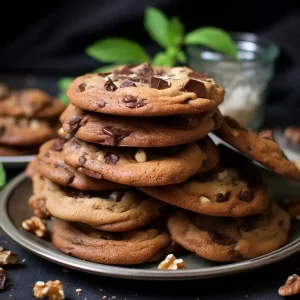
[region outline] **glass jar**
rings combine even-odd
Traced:
[[[236,60],[231,57],[221,54],[200,46],[188,46],[186,50],[188,55],[188,63],[191,68],[197,71],[209,73],[215,80],[219,84],[225,88],[225,96],[224,101],[219,107],[221,112],[225,115],[231,116],[238,120],[241,124],[254,130],[259,130],[263,122],[265,101],[269,85],[274,73],[274,69],[275,61],[279,54],[279,48],[271,41],[265,38],[252,33],[236,32],[230,33],[238,48],[239,60]]]

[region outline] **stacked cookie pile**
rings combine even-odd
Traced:
[[[52,242],[62,252],[85,260],[107,264],[139,264],[161,259],[167,254],[175,254],[181,247],[207,259],[218,261],[238,261],[261,255],[277,249],[286,243],[291,221],[287,213],[270,200],[268,190],[257,168],[251,160],[222,145],[216,145],[208,135],[213,132],[228,143],[281,174],[299,181],[300,173],[284,156],[273,140],[266,136],[260,137],[231,119],[222,117],[217,106],[223,101],[224,91],[209,75],[195,72],[185,67],[165,68],[143,64],[138,66],[125,66],[104,74],[89,74],[76,78],[68,88],[69,105],[60,117],[62,127],[59,131],[62,137],[43,143],[36,160],[26,169],[33,181],[33,195],[28,202],[36,215],[43,218],[51,216],[55,218],[51,231]]]
[[[0,84],[0,156],[16,156],[33,154],[37,153],[40,145],[47,140],[57,136],[57,131],[59,124],[58,118],[64,109],[64,105],[46,93],[38,89],[17,90],[19,91],[10,90],[6,84]]]

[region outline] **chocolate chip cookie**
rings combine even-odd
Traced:
[[[37,170],[39,174],[60,185],[72,187],[83,191],[90,190],[104,191],[107,190],[114,190],[126,188],[126,186],[113,182],[103,179],[86,176],[90,174],[86,171],[87,175],[77,172],[75,168],[72,167],[64,162],[64,157],[62,151],[63,145],[67,142],[68,138],[58,138],[45,142],[40,148],[39,153],[37,157],[37,162],[38,166]]]
[[[63,145],[63,153],[65,162],[77,169],[78,172],[97,178],[102,178],[123,184],[135,186],[150,186],[171,184],[181,182],[185,180],[198,172],[202,165],[205,155],[196,143],[191,143],[174,147],[152,148],[143,148],[113,147],[86,143],[76,138],[72,138]]]
[[[204,73],[198,73],[186,67],[153,67],[147,63],[136,66],[124,66],[116,69],[109,73],[103,73],[87,74],[76,78],[69,86],[67,93],[68,98],[72,104],[85,110],[107,114],[121,115],[126,116],[165,116],[183,114],[192,114],[215,110],[218,105],[222,103],[224,96],[224,89],[215,83],[215,81],[208,75]]]
[[[29,89],[18,91],[10,91],[7,86],[5,92],[3,84],[0,87],[0,116],[23,117],[29,118],[33,117],[44,118],[54,118],[59,116],[65,107],[59,100],[38,89]]]
[[[240,261],[260,256],[271,252],[285,245],[290,228],[290,216],[273,201],[265,213],[243,218],[226,218],[207,216],[188,212],[181,210],[174,213],[168,220],[168,226],[172,239],[183,247],[199,256],[209,260],[223,262],[229,262]]]
[[[214,132],[217,136],[241,152],[247,155],[275,172],[292,180],[299,181],[300,179],[300,172],[297,168],[294,163],[288,160],[272,136],[271,131],[263,131],[258,135],[253,131],[242,126],[235,120],[227,116],[224,119],[219,129]]]
[[[51,236],[53,244],[62,252],[68,255],[76,257],[84,260],[102,264],[125,265],[134,265],[162,259],[166,254],[166,248],[172,243],[168,232],[162,231],[155,228],[137,230],[121,233],[110,233],[97,230],[65,221],[57,220],[52,227]]]
[[[63,128],[65,132],[74,135],[80,139],[88,142],[114,146],[149,147],[164,147],[177,145],[191,142],[199,139],[205,136],[219,125],[214,112],[210,112],[192,115],[185,115],[147,118],[116,116],[108,115],[84,111],[70,104],[60,117]]]
[[[18,148],[2,145],[0,145],[0,156],[17,156],[32,155],[37,153],[39,148],[37,147],[18,147]]]
[[[42,120],[36,119],[32,119],[9,117],[0,117],[0,144],[6,146],[26,147],[38,145],[49,139],[50,139],[56,136],[58,127],[55,123],[52,124]]]
[[[266,209],[269,203],[268,190],[257,168],[246,158],[224,147],[219,147],[221,154],[221,160],[217,167],[205,172],[201,172],[182,183],[159,187],[139,187],[140,190],[156,198],[171,204],[188,210],[207,215],[216,216],[237,217],[246,216],[252,214],[260,213]]]

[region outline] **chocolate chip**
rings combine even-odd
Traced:
[[[196,94],[197,98],[204,98],[206,95],[206,88],[204,83],[203,82],[192,79],[189,79],[182,88],[182,91],[188,92],[192,92]]]
[[[79,87],[80,92],[81,92],[85,91],[86,83],[82,82],[84,83],[79,84],[78,89]]]
[[[115,163],[119,160],[119,156],[113,153],[108,152],[108,154],[107,152],[104,156],[106,165],[107,164],[117,164]]]
[[[72,237],[71,243],[75,245],[84,245],[84,243],[83,239],[78,237],[74,237],[73,239]]]
[[[125,193],[126,192],[120,191],[116,191],[114,192],[109,195],[109,199],[115,202],[120,202]]]
[[[67,254],[69,256],[73,256],[73,255],[72,251],[68,251]]]
[[[140,76],[142,78],[148,78],[154,75],[154,71],[150,64],[148,63],[143,63],[142,65],[138,66],[137,66],[136,70],[134,70],[136,74]]]
[[[228,116],[226,116],[225,115],[224,120],[231,128],[240,130],[247,131],[247,129],[243,127],[234,119]]]
[[[131,108],[137,108],[145,106],[147,103],[145,99],[137,98],[133,96],[129,95],[128,95],[124,97],[123,102],[124,102],[126,107]]]
[[[117,88],[117,87],[109,77],[108,76],[106,83],[105,81],[104,87],[107,91],[111,91],[112,92],[116,90]]]
[[[108,138],[106,139],[108,144],[114,146],[118,145],[120,140],[121,140],[130,134],[131,132],[126,131],[116,128],[112,126],[107,126],[103,128],[102,131],[104,134],[108,135]]]
[[[105,77],[111,74],[111,72],[98,72],[98,76]]]
[[[136,65],[128,65],[124,66],[120,71],[117,72],[120,74],[126,75],[130,75],[132,72],[131,73],[131,68],[132,68]]]
[[[98,179],[102,179],[103,177],[101,173],[90,170],[87,169],[83,167],[80,167],[76,170],[78,170],[78,172],[86,175],[90,177]]]
[[[227,191],[224,195],[224,193],[219,193],[215,196],[216,202],[220,203],[225,202],[227,202],[229,200],[230,192]]]
[[[239,194],[239,200],[249,203],[254,199],[254,195],[252,191],[250,190],[244,190],[245,191],[241,191]]]
[[[121,83],[120,88],[129,87],[136,87],[136,85],[132,80],[128,78],[129,79],[126,79]]]
[[[55,142],[51,147],[52,152],[53,151],[57,151],[58,152],[62,150],[64,145],[67,141],[67,139],[63,138],[57,138]]]
[[[150,80],[150,85],[148,85],[152,88],[160,90],[168,88],[171,86],[167,81],[157,77],[151,77]]]
[[[216,230],[210,230],[209,233],[210,236],[215,243],[222,245],[230,245],[236,243],[236,240],[224,233],[221,233]]]
[[[80,165],[83,166],[87,160],[88,159],[84,156],[86,155],[81,155],[83,156],[80,156],[78,160]]]
[[[278,222],[278,226],[281,227],[284,225],[284,221],[283,220],[279,220]]]
[[[270,130],[263,130],[261,131],[260,131],[258,135],[262,138],[265,139],[270,140],[274,140],[272,131]]]
[[[256,228],[255,225],[251,224],[242,224],[244,225],[239,225],[237,228],[237,230],[239,233],[244,232],[249,232],[255,229]]]
[[[188,73],[188,77],[193,78],[200,79],[204,79],[212,77],[207,73],[199,72],[192,71],[194,72],[192,72]]]
[[[4,290],[6,278],[6,273],[1,267],[0,269],[0,290]]]
[[[6,84],[2,83],[0,85],[0,100],[3,99],[4,99],[8,97],[10,93],[9,88]]]
[[[105,107],[106,103],[103,99],[99,99],[96,104],[97,104],[98,107],[101,108]]]
[[[0,125],[0,138],[3,134],[4,135],[6,129],[5,125]]]
[[[81,147],[80,143],[76,140],[74,140],[71,142],[71,146],[75,148],[75,149],[79,149]]]
[[[68,126],[67,132],[71,134],[72,135],[76,134],[77,131],[80,126],[80,124],[83,119],[83,117],[78,115],[75,115],[71,116],[67,122]]]
[[[54,165],[56,166],[55,167],[62,169],[67,170],[67,166],[63,163],[58,163]]]

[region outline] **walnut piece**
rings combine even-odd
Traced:
[[[165,260],[160,263],[158,267],[159,270],[171,270],[184,269],[185,267],[184,261],[181,259],[176,259],[176,257],[172,254],[170,254],[166,256]]]
[[[1,268],[0,269],[0,290],[3,290],[5,286],[6,276],[6,275],[5,271]]]
[[[286,296],[290,296],[298,294],[300,294],[300,278],[298,275],[294,274],[290,276],[286,279],[285,285],[281,286],[278,291],[279,295],[284,297]]]
[[[135,157],[136,161],[142,163],[142,162],[146,162],[147,161],[147,157],[146,152],[142,149],[140,149],[136,152]]]
[[[43,237],[46,231],[47,227],[46,225],[47,225],[45,221],[44,221],[38,217],[34,216],[29,219],[22,222],[22,227],[26,230],[32,232],[37,236],[39,237]]]
[[[0,266],[2,266],[10,264],[16,264],[19,262],[19,258],[20,259],[18,254],[14,252],[10,251],[0,251]]]
[[[37,281],[33,289],[34,296],[37,298],[43,298],[48,297],[48,300],[61,300],[65,299],[62,282],[58,280],[54,280],[56,281],[49,281],[45,283],[46,282],[41,281]]]
[[[62,127],[58,129],[57,134],[58,136],[63,138],[67,136],[68,135],[67,131],[66,133]]]
[[[40,218],[50,218],[51,216],[47,209],[46,208],[45,203],[46,205],[46,202],[44,198],[35,196],[36,195],[32,195],[28,201],[29,205],[33,211],[34,215]]]
[[[211,200],[208,198],[204,196],[200,196],[199,199],[200,203],[203,204],[207,203],[211,203]]]

